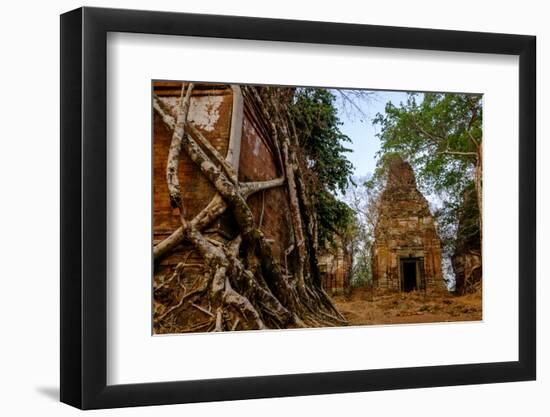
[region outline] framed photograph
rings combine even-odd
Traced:
[[[534,380],[536,376],[535,38],[530,36],[241,17],[94,8],[85,7],[61,15],[61,401],[82,409],[104,408]]]

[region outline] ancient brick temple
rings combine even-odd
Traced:
[[[346,293],[351,287],[351,272],[352,258],[351,253],[347,250],[342,238],[335,234],[334,241],[328,244],[326,249],[322,251],[319,257],[319,271],[321,275],[323,289],[328,293],[332,295]]]
[[[374,285],[379,288],[406,292],[416,290],[444,289],[441,261],[441,244],[427,201],[417,188],[414,173],[409,163],[396,156],[389,162],[387,182],[380,198],[378,209],[378,218],[375,230],[375,242],[373,247],[372,268]]]

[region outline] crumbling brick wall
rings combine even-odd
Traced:
[[[347,293],[351,287],[351,279],[352,257],[351,253],[347,250],[343,241],[338,235],[335,235],[333,242],[327,244],[327,247],[322,250],[319,259],[319,270],[323,288],[329,295]]]
[[[188,119],[222,155],[226,155],[230,136],[233,99],[233,91],[229,85],[204,84],[195,84],[191,98]],[[273,179],[283,175],[278,169],[273,148],[270,143],[269,131],[261,115],[245,98],[239,164],[239,181],[257,181]],[[287,265],[290,270],[295,263],[285,255],[285,250],[293,244],[293,239],[286,187],[276,187],[253,195],[249,198],[248,203],[257,222],[272,246],[274,255],[283,268]],[[166,180],[166,162],[171,140],[171,133],[166,127],[158,114],[154,111],[153,134],[153,238],[154,245],[169,236],[180,225],[179,212],[171,207]],[[182,151],[178,173],[186,219],[190,220],[206,206],[215,194],[214,188],[186,154]],[[154,269],[155,281],[161,281],[172,272],[178,263],[184,262],[186,270],[185,279],[189,281],[181,283],[192,285],[193,275],[204,273],[202,257],[189,246],[183,243],[178,248],[155,263]],[[218,240],[229,240],[236,236],[237,231],[235,223],[230,213],[226,212],[203,232],[207,237]],[[179,104],[182,82],[154,82],[153,90],[165,107],[172,108]]]

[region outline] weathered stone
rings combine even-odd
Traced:
[[[386,186],[381,195],[378,207],[378,219],[375,230],[375,242],[373,248],[372,267],[374,284],[377,288],[402,291],[444,289],[441,262],[441,244],[427,201],[417,188],[414,173],[410,165],[399,157],[393,157],[388,166],[388,174]]]
[[[481,286],[482,272],[481,237],[479,227],[479,211],[477,201],[477,196],[473,187],[466,189],[464,194],[460,212],[455,251],[452,257],[452,264],[455,275],[455,292],[460,295],[475,291]]]
[[[327,247],[320,251],[318,258],[318,266],[321,277],[323,289],[328,293],[332,295],[346,293],[351,289],[351,277],[352,257],[341,237],[334,233],[333,242],[327,244]]]

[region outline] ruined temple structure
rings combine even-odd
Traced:
[[[477,201],[477,196],[473,187],[469,187],[464,193],[460,211],[456,245],[454,253],[452,257],[452,264],[455,275],[455,293],[459,295],[474,292],[481,287],[482,271],[481,240],[479,225],[479,211]]]
[[[320,251],[319,260],[319,271],[321,276],[323,289],[330,295],[348,293],[351,288],[351,275],[352,257],[350,252],[346,247],[341,236],[335,235],[333,240],[324,250]]]
[[[406,292],[416,290],[441,290],[445,288],[442,273],[442,255],[441,244],[427,201],[417,188],[414,173],[409,163],[404,161],[400,157],[396,156],[390,160],[388,167],[387,182],[381,195],[378,207],[378,218],[375,230],[375,242],[373,246],[372,266],[374,286],[378,288]]]

